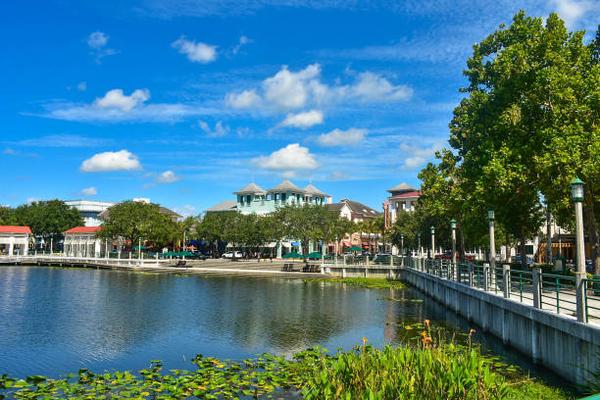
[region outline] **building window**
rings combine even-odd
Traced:
[[[286,195],[287,194],[283,193],[281,195],[281,201],[284,202],[286,201]]]

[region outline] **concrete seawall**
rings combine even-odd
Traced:
[[[481,327],[485,332],[489,332],[502,339],[507,344],[530,356],[534,362],[539,363],[554,371],[572,383],[584,385],[593,380],[593,373],[600,370],[600,326],[580,323],[573,319],[538,309],[455,282],[443,279],[412,269],[401,269],[400,279],[412,285]]]

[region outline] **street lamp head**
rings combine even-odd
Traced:
[[[488,212],[488,220],[491,222],[495,220],[495,213],[493,209],[489,209]]]
[[[421,233],[419,231],[417,234],[418,239],[419,238],[421,237]]]
[[[451,229],[456,229],[457,223],[457,222],[454,218],[452,219],[451,219],[450,223]]]
[[[401,238],[403,241],[404,237],[404,234],[401,234]]]
[[[431,233],[432,235],[435,234],[435,227],[433,226],[430,227]]]
[[[576,202],[582,202],[584,197],[584,182],[576,176],[571,182],[570,184],[571,188],[571,196],[573,201]]]

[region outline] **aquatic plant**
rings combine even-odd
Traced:
[[[397,280],[382,278],[375,278],[353,277],[346,278],[334,277],[326,277],[328,278],[305,279],[305,282],[311,282],[318,281],[328,283],[347,284],[345,285],[365,288],[384,289],[404,289],[406,286],[401,281]]]
[[[216,358],[199,355],[192,360],[196,370],[177,370],[164,371],[160,361],[151,361],[151,366],[135,375],[129,372],[108,372],[99,374],[83,369],[76,374],[60,379],[53,379],[41,376],[31,376],[25,379],[16,379],[4,375],[0,376],[0,398],[33,399],[67,398],[72,399],[179,399],[188,398],[211,399],[304,398],[309,400],[348,399],[533,399],[568,399],[568,394],[523,376],[497,362],[494,358],[485,356],[469,341],[474,331],[468,332],[466,345],[457,344],[426,321],[409,329],[419,331],[406,345],[398,347],[389,346],[379,349],[370,346],[366,338],[351,351],[341,351],[329,356],[326,350],[318,347],[297,353],[291,358],[265,354],[257,358],[240,361],[220,360]]]

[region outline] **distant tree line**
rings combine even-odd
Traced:
[[[75,209],[67,205],[62,200],[50,200],[46,201],[37,201],[22,205],[15,208],[5,207],[0,207],[0,225],[20,225],[29,226],[36,237],[42,239],[47,246],[52,242],[55,246],[63,237],[63,232],[73,227],[83,225],[83,220],[79,212]]]

